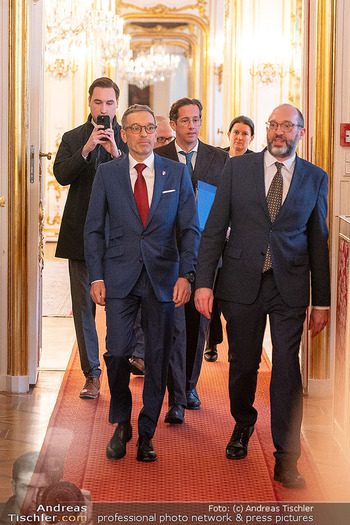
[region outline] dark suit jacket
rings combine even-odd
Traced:
[[[219,148],[222,149],[224,151],[228,152],[229,154],[230,147],[226,147],[224,148]],[[253,153],[253,151],[248,149],[243,153],[246,154]]]
[[[199,142],[197,156],[195,167],[192,177],[193,188],[196,189],[197,181],[201,180],[209,184],[216,186],[219,184],[225,163],[229,157],[227,153],[220,149],[206,144],[200,141]],[[171,159],[175,161],[179,162],[175,146],[175,140],[166,145],[156,149],[158,155]]]
[[[293,176],[288,194],[273,224],[270,219],[265,192],[264,169],[264,151],[231,158],[226,164],[222,181],[219,187],[203,233],[199,253],[196,277],[196,288],[205,287],[212,287],[216,266],[224,245],[227,228],[231,222],[231,234],[225,250],[222,267],[216,294],[219,299],[250,304],[256,299],[260,286],[262,270],[268,243],[271,247],[274,276],[280,293],[287,304],[292,307],[309,305],[310,271],[312,288],[312,305],[317,306],[328,306],[330,302],[330,289],[327,216],[327,175],[323,170],[304,160],[297,157]]]
[[[110,161],[111,157],[102,146],[95,148],[89,155],[86,162],[82,156],[82,150],[92,132],[91,114],[86,123],[64,134],[55,159],[53,170],[57,180],[62,186],[70,185],[61,224],[55,257],[84,260],[83,230],[90,197],[91,189],[98,163]],[[121,128],[115,117],[112,122],[117,147],[126,153],[128,152],[127,145],[122,141],[120,133]]]
[[[154,190],[146,228],[142,224],[136,204],[131,184],[129,169],[129,157],[120,158],[99,166],[93,186],[85,227],[85,257],[91,281],[102,279],[105,281],[107,297],[125,298],[136,284],[144,264],[158,300],[162,302],[171,302],[173,298],[173,289],[179,275],[194,271],[200,236],[194,195],[187,167],[183,164],[162,158],[155,154],[155,173]],[[176,239],[175,225],[178,229],[181,237],[181,249],[179,254]],[[106,220],[111,224],[107,240],[105,227]]]

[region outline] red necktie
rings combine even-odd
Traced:
[[[138,175],[135,183],[134,190],[134,195],[137,206],[143,226],[145,227],[147,222],[149,207],[147,188],[146,182],[142,172],[147,166],[142,163],[134,165]]]

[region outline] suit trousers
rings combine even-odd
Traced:
[[[186,332],[186,391],[190,391],[196,388],[200,373],[203,359],[203,354],[205,342],[209,326],[209,320],[197,311],[194,304],[194,288],[192,285],[192,294],[189,302],[185,304]]]
[[[73,316],[81,365],[82,370],[85,376],[92,375],[99,377],[101,373],[99,358],[99,347],[95,321],[96,305],[92,300],[90,294],[90,283],[86,264],[84,260],[79,260],[69,259],[69,269]]]
[[[169,397],[169,405],[177,404],[186,407],[187,402],[185,390],[186,380],[186,333],[185,314],[184,305],[175,309],[174,334],[174,338],[169,365],[167,386]],[[136,319],[134,328],[135,334],[135,346],[132,351],[133,357],[144,359],[145,351],[144,336],[141,324],[141,308],[139,308]]]
[[[283,300],[278,290],[272,270],[262,275],[261,285],[257,299],[251,304],[241,304],[223,300],[219,300],[219,305],[227,322],[227,331],[229,346],[229,389],[231,413],[239,428],[255,425],[257,412],[253,405],[256,391],[258,370],[260,361],[267,314],[269,315],[273,350],[272,357],[272,370],[270,387],[271,427],[276,459],[284,459],[296,461],[300,455],[300,432],[302,417],[302,386],[298,353],[307,307],[290,307]]]
[[[184,305],[175,309],[174,332],[174,339],[169,364],[167,385],[169,397],[169,405],[177,404],[186,407],[187,404],[185,391],[186,379],[186,333],[185,314]],[[132,351],[132,356],[144,359],[145,351],[144,336],[141,324],[141,308],[139,308],[134,328],[136,344]]]
[[[175,309],[174,336],[170,359],[167,384],[168,392],[169,405],[177,404],[186,407],[187,403],[185,390],[186,380],[186,333],[185,310],[185,306],[183,305]]]
[[[134,323],[141,304],[141,323],[144,334],[145,344],[145,372],[143,394],[143,406],[138,419],[138,430],[140,435],[146,435],[151,439],[154,434],[162,405],[166,387],[168,369],[173,338],[174,312],[174,302],[159,302],[144,267],[140,276],[131,292],[124,298],[106,298],[106,312],[107,330],[105,359],[111,396],[109,418],[109,423],[117,423],[131,419],[132,405],[131,391],[129,387],[130,371],[129,359],[135,345]]]

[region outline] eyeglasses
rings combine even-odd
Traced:
[[[280,127],[283,132],[286,133],[290,133],[295,126],[302,128],[303,126],[297,124],[291,123],[293,122],[287,121],[282,123],[278,123],[274,121],[268,121],[267,123],[266,121],[266,126],[269,131],[275,131]]]
[[[165,142],[169,142],[173,140],[174,137],[173,136],[169,137],[163,137],[159,136],[158,138],[157,136],[157,142],[161,144],[164,144]]]
[[[144,125],[144,126],[134,123],[136,124],[133,124],[124,128],[124,130],[130,129],[133,134],[140,134],[142,130],[142,128],[144,128],[147,134],[152,134],[156,131],[157,127],[156,125],[152,124]]]
[[[180,124],[184,126],[186,126],[190,123],[191,123],[195,126],[196,126],[200,125],[201,121],[201,118],[197,117],[191,118],[184,117],[186,118],[179,119],[178,122]]]

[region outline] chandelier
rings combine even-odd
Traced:
[[[130,36],[123,34],[123,19],[114,14],[115,8],[113,0],[106,1],[102,0],[98,1],[88,0],[81,1],[73,0],[47,0],[46,5],[45,60],[46,70],[53,74],[57,78],[61,79],[77,71],[79,62],[86,53],[100,48],[102,61],[105,66],[109,64],[117,65],[119,60],[126,60],[131,57],[130,44]]]
[[[133,55],[133,56],[121,71],[121,76],[131,84],[135,85],[141,89],[147,86],[155,84],[156,82],[163,81],[179,68],[180,57],[177,55],[172,55],[166,52],[164,46],[159,44],[148,49],[142,49]]]

